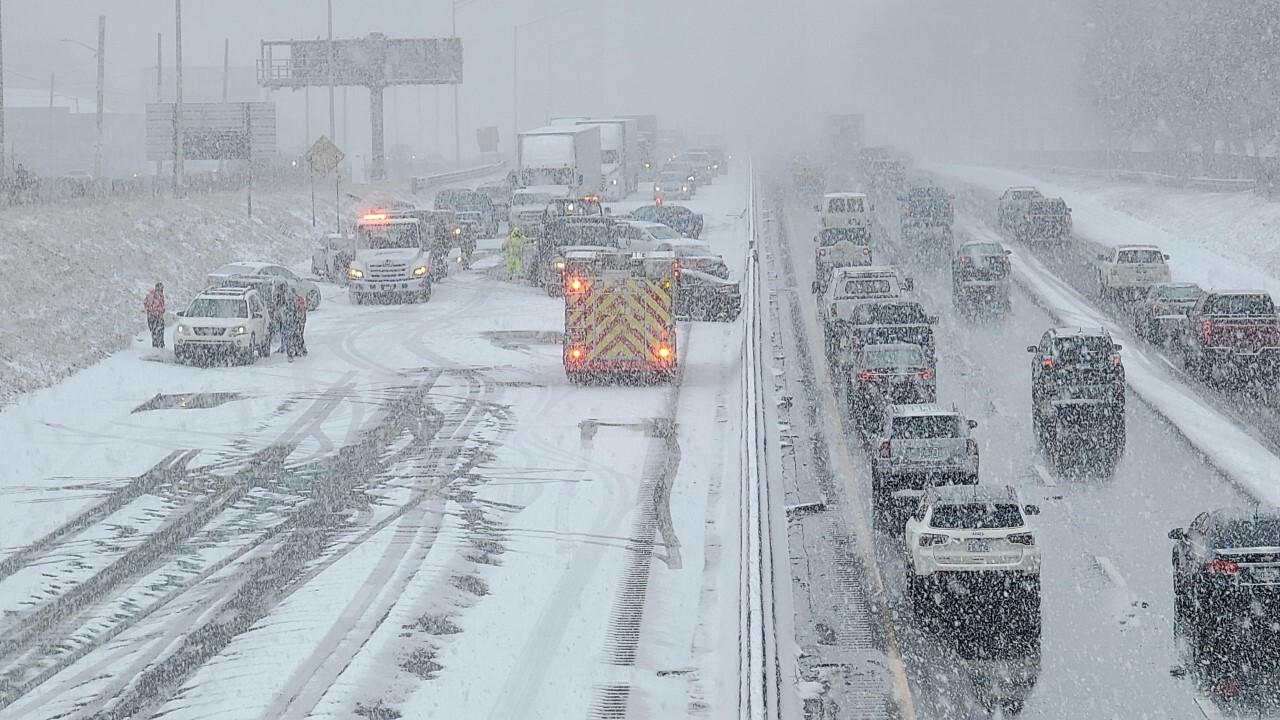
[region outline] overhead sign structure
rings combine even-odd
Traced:
[[[344,153],[331,141],[326,136],[321,136],[306,152],[303,157],[314,171],[322,175],[326,175],[336,169],[345,157]]]
[[[492,153],[497,152],[499,141],[498,127],[496,126],[477,128],[477,140],[479,147],[481,153]]]
[[[265,87],[294,89],[325,86],[363,86],[370,90],[372,132],[372,169],[375,179],[383,178],[384,141],[383,90],[392,85],[460,84],[462,80],[462,46],[460,38],[389,38],[380,33],[373,33],[364,38],[339,40],[298,40],[262,41],[258,70],[259,84]]]
[[[182,116],[183,126],[183,157],[187,160],[242,160],[272,156],[276,148],[276,123],[274,102],[242,102],[238,103],[184,103]],[[148,161],[174,161],[176,146],[176,105],[172,103],[149,103],[146,107],[146,145]]]

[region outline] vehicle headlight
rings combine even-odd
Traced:
[[[183,324],[178,324],[176,327],[176,332],[180,334],[185,334],[189,329]]]
[[[617,179],[612,179],[611,182],[612,185],[617,185],[618,183]]]
[[[242,335],[247,334],[248,330],[246,326],[242,325],[233,328],[230,334],[233,336],[238,336]]]
[[[358,268],[354,267],[348,267],[348,273],[349,277],[353,279],[362,279],[364,276],[364,271]]]
[[[461,235],[462,233],[462,228],[454,228],[453,233],[455,235]]]
[[[429,269],[427,265],[423,265],[414,268],[412,272],[414,277],[421,277],[427,274]]]
[[[662,187],[660,186],[655,186],[655,188],[654,188],[656,192],[660,192],[662,191]]]
[[[682,187],[682,191],[688,191],[689,188],[687,186],[683,186],[685,187]]]
[[[554,265],[557,270],[564,270],[566,266],[566,263],[562,261],[558,262],[555,262]]]

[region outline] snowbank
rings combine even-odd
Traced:
[[[211,195],[179,200],[164,198],[89,201],[48,206],[27,206],[0,210],[0,376],[0,407],[13,402],[18,395],[50,384],[127,346],[145,325],[141,299],[157,280],[165,283],[169,312],[175,312],[202,286],[206,272],[235,259],[254,259],[278,262],[308,270],[313,234],[310,218],[310,200],[305,191],[279,191],[254,194],[254,220],[247,219],[244,194]]]

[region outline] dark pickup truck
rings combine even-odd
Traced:
[[[1181,346],[1184,365],[1190,373],[1211,380],[1220,372],[1226,374],[1228,380],[1274,378],[1280,358],[1280,325],[1271,296],[1263,291],[1208,292],[1198,300],[1188,313],[1181,337]]]
[[[950,229],[954,222],[954,213],[953,196],[944,188],[933,186],[912,187],[898,198],[902,208],[901,227],[903,237],[907,238],[936,231],[944,237],[950,237]]]
[[[828,354],[839,364],[844,365],[865,346],[904,343],[921,346],[930,365],[934,362],[935,342],[933,326],[938,320],[937,316],[929,316],[918,302],[899,300],[872,300],[857,304],[848,315],[848,320],[838,322],[829,336]]]
[[[1013,217],[1010,222],[1015,238],[1022,241],[1037,239],[1061,241],[1070,238],[1072,226],[1071,208],[1060,198],[1043,198],[1030,201],[1022,215]]]

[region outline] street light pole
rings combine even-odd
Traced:
[[[175,68],[176,78],[174,120],[175,154],[174,165],[174,188],[175,196],[181,196],[184,183],[184,139],[183,116],[182,40],[181,35],[182,26],[181,17],[181,0],[175,0]]]
[[[571,8],[513,27],[513,96],[512,100],[513,114],[512,136],[513,144],[518,132],[519,123],[518,104],[518,73],[519,59],[518,42],[520,30],[561,16],[573,11]]]
[[[453,83],[453,102],[455,146],[455,167],[460,167],[460,132],[458,82]],[[459,0],[452,0],[451,5],[451,37],[457,38],[456,21],[457,10],[459,5]]]
[[[95,148],[95,169],[94,174],[95,178],[101,178],[103,169],[103,115],[105,72],[105,16],[100,15],[99,22],[97,59],[97,78]]]
[[[2,24],[0,24],[0,178],[4,178],[6,174],[6,167],[4,158],[5,150],[5,146],[4,105],[3,63]],[[0,16],[3,16],[3,11],[0,7]]]
[[[332,0],[327,0],[328,17],[327,56],[329,116],[329,140],[336,142],[335,107],[333,56],[333,21]]]

